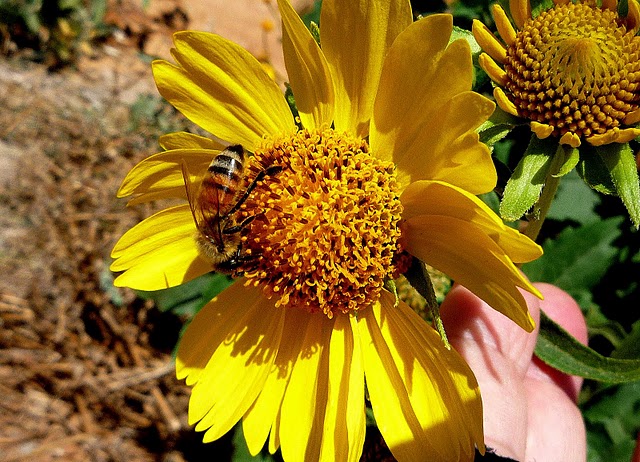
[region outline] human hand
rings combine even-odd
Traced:
[[[538,327],[531,333],[527,333],[510,320],[491,308],[462,286],[455,286],[441,306],[441,315],[450,342],[467,361],[478,380],[483,401],[485,442],[498,455],[521,461],[569,462],[586,460],[586,434],[583,420],[576,403],[582,381],[580,377],[569,376],[549,367],[532,355],[538,334]],[[531,315],[539,326],[540,309],[580,341],[586,344],[587,338],[586,324],[577,303],[562,290],[549,284],[535,284],[545,297],[542,301],[523,291]]]

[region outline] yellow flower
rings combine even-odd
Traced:
[[[237,213],[236,223],[246,222],[238,244],[244,255],[238,271],[245,274],[198,312],[182,338],[177,355],[177,374],[193,387],[188,418],[209,442],[222,436],[241,419],[250,453],[257,454],[267,440],[271,453],[280,447],[285,460],[359,460],[365,435],[365,386],[381,434],[398,460],[473,460],[474,446],[484,452],[481,403],[477,383],[470,369],[456,352],[445,348],[437,333],[405,304],[382,287],[395,270],[395,257],[406,251],[450,275],[528,331],[534,326],[518,287],[537,294],[512,263],[534,260],[542,252],[536,244],[508,227],[474,195],[492,190],[497,179],[488,149],[473,131],[492,114],[494,103],[470,90],[473,72],[469,46],[464,40],[448,44],[453,22],[450,15],[434,15],[414,23],[408,0],[323,1],[321,49],[288,2],[280,0],[285,61],[299,116],[300,129],[281,91],[249,53],[224,38],[208,33],[182,32],[175,34],[174,64],[158,60],[152,65],[159,92],[188,118],[226,143],[243,146],[251,154],[244,169],[247,183],[274,165],[278,168],[259,181]],[[194,238],[197,229],[188,203],[164,209],[128,231],[113,248],[113,271],[122,271],[115,284],[143,290],[155,290],[178,285],[214,269]],[[189,184],[204,176],[212,159],[225,147],[216,141],[186,133],[173,133],[159,140],[165,151],[145,159],[129,172],[118,194],[138,203],[161,198],[186,198],[183,164]]]
[[[635,36],[640,26],[640,9],[636,0],[628,0],[628,16],[620,17],[617,11],[617,0],[603,0],[601,8],[592,0],[573,3],[568,0],[554,0],[555,6],[532,17],[530,0],[509,0],[510,11],[517,30],[512,25],[503,9],[497,4],[492,5],[492,13],[502,41],[498,40],[481,21],[474,20],[473,34],[485,52],[479,58],[479,64],[496,84],[494,96],[500,108],[513,115],[529,119],[532,131],[541,139],[551,136],[559,138],[560,143],[576,148],[585,140],[595,147],[611,143],[625,143],[640,135],[640,129],[631,126],[640,122],[640,37]]]

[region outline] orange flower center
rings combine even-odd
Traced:
[[[260,285],[268,297],[277,297],[276,305],[304,308],[312,312],[321,311],[331,318],[334,314],[352,312],[366,307],[378,300],[385,280],[394,272],[393,257],[397,250],[400,231],[397,227],[402,210],[393,164],[370,156],[367,141],[328,129],[317,131],[303,130],[292,136],[288,135],[265,141],[251,159],[251,176],[274,165],[282,166],[282,171],[266,178],[254,190],[240,213],[245,217],[258,213],[243,237],[243,251],[251,257],[244,272],[249,284]]]
[[[540,13],[535,19],[529,19],[517,34],[515,43],[508,48],[505,69],[508,80],[506,85],[520,114],[534,121],[552,126],[554,136],[562,136],[569,131],[581,137],[603,134],[620,126],[626,115],[638,109],[640,101],[640,38],[635,36],[635,31],[628,31],[616,12],[583,3],[569,3]]]

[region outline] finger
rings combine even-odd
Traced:
[[[505,316],[490,307],[467,289],[459,285],[455,285],[443,302],[440,311],[449,339],[460,343],[461,348],[471,347],[476,350],[479,345],[484,349],[491,348],[516,364],[523,375],[529,366],[537,335],[537,328],[531,333],[526,332]],[[539,319],[540,300],[527,292],[523,292],[529,311],[537,326]]]
[[[575,403],[582,382],[581,378],[569,376],[558,371],[543,363],[535,356],[525,378],[528,403],[528,424],[529,428],[526,455],[528,460],[560,460],[568,462],[577,462],[586,460],[586,436],[583,419]],[[587,337],[586,323],[578,305],[567,293],[552,285],[540,283],[535,285],[545,297],[541,304],[541,309],[552,319],[585,344]]]
[[[586,434],[584,422],[579,409],[575,403],[566,393],[553,383],[547,381],[528,378],[525,382],[528,406],[527,424],[528,428],[527,437],[526,454],[524,458],[519,460],[542,461],[581,462],[586,461]]]
[[[550,284],[538,283],[534,285],[544,294],[544,299],[540,304],[541,308],[548,316],[582,343],[586,345],[588,338],[586,322],[579,306],[572,297],[562,290]],[[527,373],[527,377],[543,380],[553,383],[566,393],[576,403],[583,380],[581,377],[567,375],[549,366],[535,356]]]
[[[527,403],[524,377],[532,357],[537,331],[527,333],[510,320],[490,307],[462,286],[455,286],[447,296],[441,307],[441,314],[450,342],[465,359],[475,374],[480,387],[484,410],[485,441],[488,447],[494,448],[499,455],[522,461],[525,454],[527,435]],[[539,302],[537,298],[524,294],[533,318],[537,322],[539,315]]]

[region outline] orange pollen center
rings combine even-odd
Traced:
[[[398,224],[402,210],[393,164],[370,155],[367,141],[328,129],[314,131],[304,130],[265,141],[250,160],[251,177],[275,164],[283,169],[259,183],[240,212],[244,217],[256,215],[243,236],[243,251],[251,257],[244,272],[247,283],[262,287],[268,297],[277,299],[275,305],[303,308],[313,312],[321,311],[331,318],[337,313],[349,313],[365,308],[378,300],[385,280],[394,272],[393,257],[397,250],[400,233]]]
[[[583,3],[569,3],[540,13],[535,19],[529,19],[517,34],[515,43],[508,47],[505,68],[507,75],[506,87],[511,94],[511,98],[522,116],[553,127],[553,135],[561,136],[568,132],[585,137],[602,134],[621,126],[626,115],[638,109],[640,101],[640,64],[639,59],[640,37],[636,37],[633,30],[628,31],[616,12]]]

